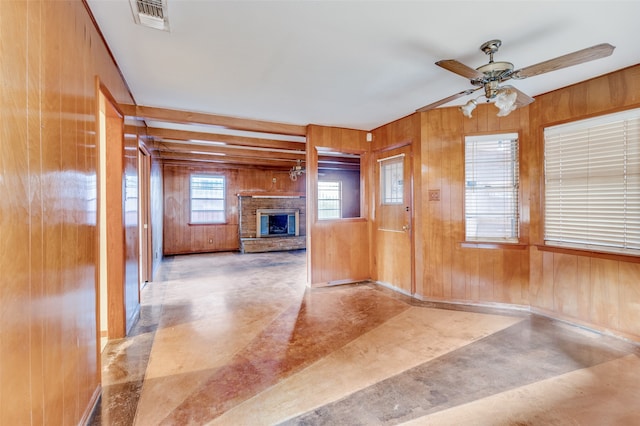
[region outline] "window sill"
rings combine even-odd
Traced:
[[[516,243],[510,243],[488,242],[480,242],[468,241],[464,241],[459,243],[461,248],[467,248],[490,249],[502,249],[521,250],[526,250],[529,246],[528,244]]]
[[[619,253],[605,252],[582,249],[562,247],[540,244],[536,244],[535,246],[539,251],[566,254],[587,257],[597,258],[620,261],[635,263],[640,263],[640,256]]]

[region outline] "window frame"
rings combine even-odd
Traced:
[[[226,176],[220,174],[204,173],[199,172],[189,174],[189,225],[212,225],[227,224],[227,219],[226,209],[227,205],[227,181]],[[204,212],[221,212],[222,218],[220,221],[212,220],[214,221],[206,221],[194,220],[194,213],[193,204],[194,199],[193,190],[193,178],[222,179],[222,198],[195,198],[198,200],[213,200],[218,201],[222,200],[222,209],[197,210]]]
[[[640,220],[637,206],[634,214],[633,203],[640,203],[640,176],[638,169],[640,162],[640,108],[621,111],[544,127],[543,132],[543,148],[542,152],[543,176],[542,238],[542,248],[553,250],[585,251],[616,256],[628,256],[636,259],[640,258]],[[583,219],[569,216],[566,220],[567,226],[584,222],[587,231],[570,239],[571,232],[563,232],[566,236],[562,238],[560,228],[550,231],[554,226],[553,221],[561,220],[568,209],[550,219],[550,210],[559,207],[549,195],[550,189],[548,168],[557,166],[549,166],[548,156],[551,149],[548,145],[560,143],[547,141],[553,138],[564,138],[565,144],[561,149],[567,150],[571,138],[582,141],[579,134],[587,132],[587,148],[582,144],[579,149],[582,153],[588,151],[582,174],[573,182],[585,184],[585,190],[579,192],[584,195],[580,200],[585,203],[601,200],[602,196],[589,197],[604,185],[604,181],[613,179],[612,174],[598,180],[597,163],[607,157],[612,157],[615,149],[622,150],[622,162],[609,169],[623,171],[616,186],[607,189],[606,193],[609,200],[605,205],[614,212],[601,213],[606,218],[597,221],[590,217],[590,212],[582,213]],[[623,220],[617,219],[621,224],[618,228],[608,231],[605,238],[599,237],[597,231],[612,225],[612,219],[618,217],[620,212],[613,207],[614,203],[627,203],[630,198],[632,206],[629,219],[625,210]],[[621,126],[617,131],[625,135],[620,144],[613,147],[609,135],[616,131],[617,124]],[[609,239],[622,228],[622,238],[617,243],[602,244]],[[601,139],[594,138],[597,133],[605,131],[609,132]],[[636,169],[628,174],[626,169],[630,165]],[[629,125],[634,133],[628,139]],[[595,176],[594,182],[589,184],[589,176]],[[606,147],[606,156],[597,151],[604,151],[602,146]],[[593,161],[589,162],[588,155],[593,155]],[[568,166],[564,166],[564,173],[568,172]],[[610,199],[614,195],[618,195],[619,199]],[[562,196],[554,196],[561,202]],[[627,184],[631,178],[633,184]],[[578,243],[578,239],[585,240]]]
[[[404,154],[400,154],[378,160],[380,169],[380,205],[404,205]],[[389,169],[398,166],[400,167],[401,184],[394,183],[386,181],[392,177],[394,171]],[[397,170],[395,170],[397,176]]]
[[[317,220],[333,220],[342,219],[343,193],[343,188],[342,181],[338,180],[319,180],[317,187],[318,192],[317,203]],[[321,198],[321,184],[337,184],[338,188],[337,191],[338,195],[338,199],[330,198]],[[337,200],[338,204],[337,209],[325,209],[321,208],[321,202],[328,200]],[[338,217],[322,217],[322,212],[326,212],[329,211],[338,211]],[[327,190],[333,190],[331,189],[324,189]]]
[[[464,241],[463,246],[486,247],[493,248],[496,244],[510,246],[519,245],[521,236],[521,211],[520,164],[520,138],[518,133],[510,132],[480,135],[467,135],[464,139],[464,191],[463,195],[464,209]],[[510,219],[511,223],[511,233],[500,236],[478,235],[477,224],[475,232],[471,232],[470,209],[470,194],[478,195],[483,193],[474,189],[478,187],[468,182],[477,182],[477,175],[475,180],[470,180],[468,167],[470,162],[477,159],[474,153],[474,158],[468,158],[470,153],[469,144],[490,143],[509,141],[511,147],[510,173],[512,178],[510,185],[483,187],[489,189],[494,188],[493,193],[498,192],[503,187],[502,194],[508,203],[510,193],[512,207],[510,211],[504,210],[501,215],[503,221]],[[473,217],[488,218],[488,213],[479,214],[476,209]],[[491,191],[485,191],[490,195]]]

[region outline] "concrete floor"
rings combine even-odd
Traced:
[[[636,345],[527,313],[476,309],[438,309],[369,283],[310,290],[305,287],[305,251],[251,254],[225,253],[178,256],[165,259],[154,281],[143,289],[141,316],[129,338],[109,343],[103,354],[103,397],[92,425],[396,425],[640,425],[640,350]]]

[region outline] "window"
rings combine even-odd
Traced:
[[[517,134],[502,134],[500,135],[474,136],[465,138],[465,237],[467,241],[502,242],[517,242],[519,234],[519,179],[518,138]]]
[[[380,164],[381,196],[382,204],[403,204],[404,187],[403,186],[403,173],[404,155],[399,155],[380,160]]]
[[[190,178],[191,223],[225,223],[225,176],[203,175],[193,174]]]
[[[549,245],[636,254],[640,254],[640,109],[628,111],[546,128],[544,132],[545,180],[545,243]]]
[[[318,219],[336,219],[341,218],[342,190],[340,181],[318,181]]]

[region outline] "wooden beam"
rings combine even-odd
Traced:
[[[304,159],[304,152],[289,152],[269,151],[261,149],[236,148],[225,146],[217,146],[193,144],[183,144],[179,143],[159,142],[155,147],[161,152],[175,152],[179,153],[208,154],[212,155],[221,154],[228,156],[262,159],[287,160],[295,161]]]
[[[251,158],[231,156],[222,156],[203,154],[195,154],[176,152],[165,151],[158,153],[159,157],[165,160],[174,160],[198,162],[217,163],[217,164],[230,166],[237,165],[241,165],[244,167],[263,167],[274,168],[288,171],[297,162],[289,160],[272,159],[264,158]]]
[[[266,139],[240,136],[221,134],[215,134],[203,132],[195,132],[171,129],[166,129],[150,127],[147,130],[147,135],[155,138],[181,140],[198,140],[214,142],[222,142],[230,145],[249,146],[278,149],[293,150],[300,150],[303,154],[306,148],[306,143],[298,142],[284,141],[272,139]]]
[[[126,116],[147,120],[165,121],[169,122],[187,124],[199,124],[219,126],[231,129],[277,134],[302,136],[306,136],[306,126],[240,118],[213,114],[145,106],[125,104],[119,104],[120,108]]]

